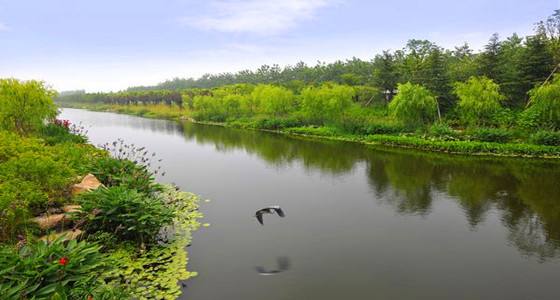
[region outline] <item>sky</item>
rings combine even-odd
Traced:
[[[330,62],[354,57],[369,60],[385,49],[401,49],[409,39],[428,39],[448,49],[467,42],[475,49],[480,49],[495,31],[505,38],[515,32],[521,35],[531,34],[536,22],[544,19],[560,6],[560,0],[417,0],[366,1],[351,0],[152,0],[0,0],[0,78],[12,77],[24,80],[34,79],[42,80],[58,91],[81,89],[91,92],[100,91],[116,91],[139,85],[153,85],[171,78],[198,77],[205,73],[233,72],[245,69],[254,69],[263,64],[293,65],[300,61],[313,65],[318,61]]]

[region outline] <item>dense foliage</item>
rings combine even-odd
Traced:
[[[354,139],[353,135],[414,135],[419,138],[433,138],[445,141],[458,140],[469,141],[549,145],[554,142],[538,131],[552,131],[547,136],[554,136],[560,128],[560,111],[558,107],[559,77],[550,77],[560,67],[560,9],[544,21],[538,23],[534,34],[523,38],[515,34],[501,41],[497,34],[492,36],[482,52],[476,53],[465,44],[448,51],[427,40],[411,40],[400,50],[383,52],[367,62],[356,58],[343,62],[319,63],[312,68],[302,63],[284,68],[264,66],[255,71],[242,71],[235,74],[206,75],[198,79],[176,79],[151,87],[136,87],[118,93],[100,94],[71,93],[57,99],[66,105],[87,105],[91,108],[129,113],[143,116],[225,123],[233,127],[279,130],[288,132]],[[147,94],[180,93],[183,101],[156,105],[144,100]],[[127,101],[113,101],[117,96]],[[429,126],[436,119],[438,124]]]
[[[18,249],[9,247],[0,247],[0,284],[0,291],[3,299],[85,299],[89,296],[104,298],[108,293],[107,288],[102,280],[104,273],[112,268],[109,259],[100,252],[100,246],[91,243],[72,241],[66,243],[61,239],[48,243],[42,241],[25,245]]]
[[[38,131],[42,127],[45,120],[56,116],[57,111],[52,99],[55,94],[55,92],[45,86],[43,82],[33,81],[21,81],[14,79],[0,79],[0,129],[12,130],[22,135]]]
[[[560,129],[560,76],[556,76],[553,81],[534,89],[530,92],[531,100],[528,112],[536,117],[539,125],[553,129]]]
[[[78,202],[82,207],[81,217],[87,220],[85,228],[87,232],[104,232],[111,233],[120,240],[130,240],[142,245],[151,243],[155,241],[161,228],[170,224],[175,213],[161,201],[157,198],[144,194],[138,192],[125,186],[117,186],[108,188],[101,188],[91,192],[83,194],[79,197]]]
[[[458,107],[463,123],[470,125],[490,125],[493,116],[502,108],[500,103],[506,98],[500,93],[499,86],[490,79],[486,77],[472,77],[466,82],[456,82],[454,90],[459,99]]]
[[[527,92],[537,84],[543,82],[560,60],[560,29],[560,10],[556,10],[549,18],[538,23],[533,35],[523,38],[515,34],[502,40],[497,34],[493,35],[481,53],[476,53],[466,44],[457,46],[453,49],[444,49],[429,41],[421,40],[411,40],[401,49],[394,51],[384,51],[369,60],[354,58],[344,61],[329,63],[320,62],[313,66],[309,66],[302,62],[290,66],[264,65],[256,70],[245,70],[235,73],[207,74],[197,79],[190,78],[186,79],[177,78],[152,86],[130,87],[126,93],[141,92],[181,91],[188,90],[195,93],[197,89],[207,89],[240,83],[281,85],[298,94],[306,85],[319,85],[326,82],[355,86],[365,85],[375,87],[380,93],[396,89],[397,83],[410,82],[423,85],[434,92],[441,100],[442,107],[446,110],[455,100],[452,90],[452,82],[463,81],[475,75],[486,76],[500,85],[506,97],[504,104],[509,107],[522,107],[527,101]],[[73,92],[66,101],[74,95],[84,98],[84,92]],[[91,98],[105,96],[92,94]]]
[[[190,241],[190,231],[199,227],[198,198],[194,195],[181,192],[174,186],[163,186],[156,183],[154,178],[161,170],[156,165],[155,153],[150,153],[143,147],[127,144],[122,140],[107,144],[100,149],[88,144],[84,128],[64,120],[55,119],[57,112],[51,100],[52,92],[36,81],[0,80],[0,173],[0,293],[3,299],[175,299],[181,292],[178,282],[196,274],[185,271],[187,260],[184,249]],[[104,185],[94,190],[73,189],[73,185],[88,173],[94,173]],[[21,115],[17,105],[27,114]]]
[[[398,89],[398,93],[391,102],[388,107],[391,115],[398,119],[403,121],[407,126],[415,126],[427,124],[432,122],[436,119],[438,108],[438,104],[431,92],[422,86],[410,83],[399,84]]]

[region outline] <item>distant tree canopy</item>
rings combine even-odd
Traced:
[[[166,81],[155,86],[130,87],[128,91],[203,89],[241,83],[281,85],[298,94],[306,85],[319,85],[326,82],[355,86],[373,86],[381,92],[395,89],[398,83],[410,82],[423,85],[433,92],[444,110],[451,107],[457,99],[452,92],[454,81],[465,81],[473,75],[485,76],[499,84],[506,97],[505,105],[509,107],[523,107],[528,101],[527,92],[537,84],[543,82],[556,65],[560,63],[560,10],[556,10],[552,15],[545,20],[537,23],[536,29],[533,35],[522,38],[515,34],[504,40],[494,33],[481,53],[475,53],[466,43],[451,50],[444,49],[427,40],[410,40],[403,49],[392,51],[384,51],[369,61],[354,58],[344,61],[337,61],[330,63],[319,62],[314,66],[309,66],[303,62],[283,67],[276,65],[264,65],[256,70],[245,70],[234,73],[206,74],[197,79],[191,78],[184,79],[178,78]]]
[[[320,92],[338,93],[351,96],[354,102],[366,106],[377,103],[384,103],[392,98],[399,84],[408,83],[421,86],[430,92],[437,102],[441,113],[445,114],[461,104],[463,111],[469,111],[467,103],[488,105],[495,108],[499,97],[499,105],[515,111],[523,110],[529,102],[529,91],[543,83],[560,63],[560,9],[545,20],[537,23],[534,34],[526,37],[521,37],[515,34],[503,40],[496,34],[492,35],[482,51],[476,54],[466,43],[451,50],[443,48],[428,40],[410,40],[402,49],[382,52],[369,61],[356,58],[330,63],[319,62],[311,67],[303,62],[283,67],[276,65],[264,65],[256,70],[245,70],[234,73],[206,74],[199,78],[177,78],[163,82],[155,86],[139,86],[115,93],[86,93],[75,91],[59,95],[57,102],[81,102],[115,104],[156,104],[160,103],[209,109],[217,104],[206,103],[210,98],[217,99],[231,111],[269,114],[279,117],[301,108],[310,116],[320,110],[330,111],[329,103],[318,104],[310,103],[310,99],[324,102],[324,95],[319,96]],[[487,115],[475,120],[471,118],[468,122],[486,123]],[[467,82],[464,86],[456,82]],[[474,76],[479,79],[468,80]],[[484,98],[473,101],[479,96]]]

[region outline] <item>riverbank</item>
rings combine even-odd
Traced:
[[[357,135],[345,133],[334,127],[322,126],[307,126],[264,128],[257,122],[253,120],[237,120],[229,122],[213,122],[193,120],[190,110],[164,105],[100,105],[72,105],[71,108],[77,108],[98,111],[112,112],[150,118],[180,121],[190,121],[195,123],[244,129],[267,131],[285,135],[319,139],[324,139],[359,143],[367,145],[377,145],[413,149],[424,151],[453,154],[498,156],[555,159],[560,159],[560,147],[522,143],[504,143],[469,140],[461,140],[459,136],[452,133],[437,136],[424,133],[378,134]]]
[[[193,194],[180,191],[176,186],[157,183],[154,176],[162,170],[153,169],[154,156],[145,149],[120,140],[105,145],[100,149],[88,143],[83,129],[65,120],[56,120],[32,135],[23,136],[7,131],[0,131],[0,271],[0,293],[7,299],[39,298],[45,299],[176,299],[181,293],[179,282],[195,276],[196,272],[187,271],[187,247],[191,242],[191,233],[199,228],[202,215],[198,210],[199,197]]]

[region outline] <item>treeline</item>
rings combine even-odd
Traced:
[[[506,98],[503,105],[513,108],[525,105],[528,99],[527,92],[536,85],[542,83],[560,62],[560,10],[556,10],[549,18],[536,24],[534,34],[523,38],[515,34],[505,39],[500,39],[496,33],[492,36],[482,52],[476,54],[467,44],[451,49],[445,49],[428,40],[410,40],[403,49],[392,51],[385,51],[368,61],[356,58],[332,63],[319,63],[314,66],[309,66],[302,62],[286,67],[264,65],[255,71],[245,70],[235,73],[207,74],[197,79],[190,78],[184,79],[177,78],[152,86],[131,87],[127,91],[168,90],[181,90],[195,88],[211,88],[240,83],[281,85],[295,91],[301,90],[305,86],[331,82],[347,85],[376,87],[380,93],[395,90],[398,83],[409,82],[425,86],[435,94],[444,111],[451,107],[457,99],[452,92],[452,83],[459,81],[465,81],[472,76],[485,76],[499,84]]]
[[[176,91],[162,90],[153,91],[148,91],[121,92],[113,93],[85,93],[85,91],[81,91],[63,92],[59,94],[55,101],[62,104],[67,103],[93,103],[116,104],[122,105],[139,104],[165,104],[170,105],[175,104],[181,106],[183,101],[181,93]]]
[[[447,51],[428,41],[410,40],[404,49],[392,52],[386,51],[367,62],[356,59],[311,67],[299,64],[295,67],[263,67],[255,72],[245,71],[234,74],[222,74],[198,79],[174,80],[175,84],[163,83],[155,87],[133,88],[123,92],[102,94],[71,93],[59,97],[58,102],[71,104],[96,103],[110,104],[104,109],[123,110],[133,114],[179,118],[191,117],[198,121],[225,122],[232,126],[281,130],[297,133],[325,136],[412,135],[416,138],[446,141],[517,143],[560,146],[560,75],[553,76],[560,68],[560,9],[548,19],[537,24],[535,34],[524,38],[514,35],[503,41],[494,35],[483,52],[476,54],[466,45]],[[423,144],[425,140],[397,140],[393,138],[379,137],[394,144]],[[457,152],[445,142],[440,150]],[[461,152],[480,152],[479,148],[473,149]],[[168,104],[154,107],[148,104]]]

